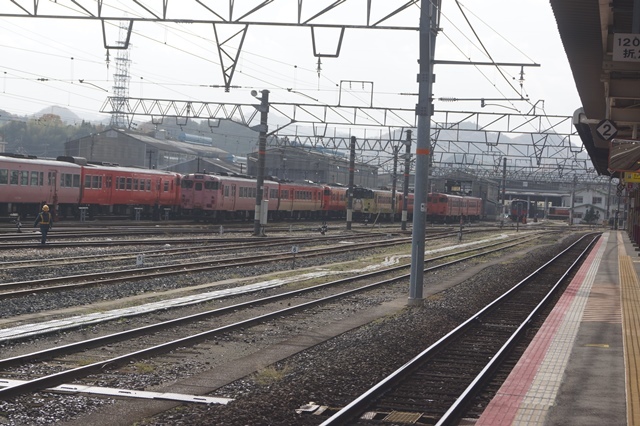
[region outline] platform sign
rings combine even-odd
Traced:
[[[624,175],[623,179],[625,183],[640,183],[640,173],[629,172],[625,172]]]
[[[606,119],[599,122],[596,128],[597,133],[603,140],[608,141],[612,140],[617,134],[618,130],[613,121]]]
[[[640,62],[640,34],[633,34],[620,33],[614,34],[613,49],[613,53],[612,57],[613,61],[634,62]]]

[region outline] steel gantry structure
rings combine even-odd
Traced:
[[[355,17],[353,13],[339,13],[348,0],[336,0],[324,8],[312,0],[297,0],[295,19],[287,19],[275,9],[281,2],[274,0],[256,1],[254,5],[242,8],[233,0],[210,2],[199,0],[162,0],[160,11],[147,2],[132,0],[130,13],[137,15],[133,17],[123,7],[121,2],[105,0],[61,0],[43,3],[38,0],[11,0],[0,6],[0,17],[24,17],[50,19],[93,20],[101,22],[105,49],[128,49],[132,36],[134,24],[145,22],[160,22],[184,24],[207,24],[212,25],[226,92],[230,90],[233,77],[248,29],[252,26],[293,26],[310,28],[312,39],[313,55],[319,58],[339,56],[346,29],[377,29],[419,31],[416,17],[406,12],[411,6],[420,4],[421,0],[396,0],[389,11],[390,0],[377,1],[367,0],[365,8],[360,9],[361,15]],[[317,29],[332,29],[340,32],[335,50],[328,52],[320,51],[316,43],[316,33]],[[108,26],[119,26],[126,21],[126,36],[123,42],[109,39]],[[413,25],[392,25],[387,22],[401,13],[412,18]],[[262,12],[268,12],[274,8],[273,16],[282,17],[278,20],[266,20],[258,18]],[[330,23],[322,22],[330,13]],[[380,7],[381,3],[387,3],[387,7]],[[365,22],[356,25],[352,22]]]
[[[572,117],[544,115],[532,111],[525,114],[435,110],[431,120],[432,175],[439,176],[456,169],[487,178],[502,178],[502,160],[507,157],[507,177],[514,180],[569,181],[577,174],[583,180],[596,180],[597,175],[573,128]],[[344,135],[345,131],[358,132],[356,149],[363,162],[371,162],[378,158],[378,164],[387,162],[398,145],[405,143],[403,131],[416,129],[416,118],[414,109],[357,106],[286,103],[271,100],[269,104],[270,112],[278,115],[285,123],[269,133],[271,145],[278,146],[285,143],[303,147],[349,152],[352,135]],[[183,124],[188,119],[207,120],[212,128],[217,127],[219,120],[230,120],[248,127],[259,125],[259,112],[253,104],[225,103],[138,98],[128,98],[123,105],[118,97],[108,97],[100,111],[108,113],[117,108],[132,120],[136,117],[147,116],[158,125],[169,118]]]

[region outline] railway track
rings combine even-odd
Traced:
[[[51,291],[67,290],[136,280],[156,278],[188,273],[209,271],[240,267],[244,268],[276,261],[287,261],[293,259],[291,251],[286,249],[279,253],[254,253],[244,256],[233,255],[237,249],[246,249],[247,246],[236,246],[235,250],[230,247],[221,248],[229,255],[225,258],[207,258],[194,261],[188,261],[171,259],[170,264],[122,269],[108,271],[102,267],[100,271],[91,273],[0,283],[0,300]],[[341,244],[328,247],[304,249],[295,254],[297,258],[307,258],[374,248],[381,248],[406,244],[410,242],[410,238],[394,238],[383,240],[362,242],[345,245]],[[262,240],[255,242],[256,246],[261,248],[285,245],[302,241],[295,239],[285,239],[274,243]],[[439,239],[453,236],[456,233],[444,233],[429,237],[428,239]],[[104,258],[92,259],[100,262],[103,267]],[[69,263],[69,258],[56,261]],[[344,237],[332,237],[343,241]],[[311,238],[311,242],[320,240]],[[15,268],[22,266],[15,264]]]
[[[344,300],[355,294],[407,279],[410,275],[406,272],[407,264],[370,273],[283,293],[200,313],[126,331],[5,359],[0,361],[0,369],[5,370],[10,379],[24,379],[25,381],[0,389],[0,398],[13,397],[18,394],[51,387],[69,381],[124,364],[133,360],[147,357],[183,347],[189,347],[198,342],[268,321],[273,321],[332,302]],[[526,242],[524,237],[520,241],[500,245],[492,244],[438,256],[440,261],[448,257],[455,257],[452,261],[429,267],[426,271],[447,267],[453,264],[513,247]],[[242,311],[246,318],[220,326],[226,313],[234,313],[236,319],[238,311]],[[182,336],[169,341],[159,342],[168,335],[174,336],[178,329]],[[94,358],[102,360],[81,366],[83,360]],[[114,350],[124,351],[119,354],[105,358],[105,353],[112,355]],[[23,366],[16,372],[6,371],[13,366]],[[370,281],[381,276],[386,277],[374,282]],[[34,372],[38,372],[42,376],[33,378]],[[24,367],[24,363],[36,363],[29,366]],[[473,251],[477,253],[460,257]],[[120,342],[117,349],[113,342]],[[174,331],[166,333],[169,328]]]
[[[359,424],[368,420],[388,422],[409,422],[421,424],[454,425],[465,416],[472,398],[479,393],[490,380],[510,351],[525,334],[531,321],[538,315],[555,293],[561,291],[588,253],[598,237],[592,234],[583,237],[511,289],[390,375],[354,400],[322,423],[322,426],[349,424],[357,420]]]
[[[171,228],[158,227],[145,229],[133,228],[98,230],[71,230],[59,231],[55,229],[48,234],[47,245],[41,246],[39,232],[30,230],[20,234],[0,235],[0,250],[34,249],[89,247],[117,247],[137,245],[191,244],[195,241],[192,234],[197,236],[197,240],[205,242],[217,242],[221,239],[238,242],[247,240],[248,236],[239,236],[234,238],[222,237],[227,234],[251,234],[254,229],[242,228],[212,227],[208,228]],[[375,227],[371,226],[352,230],[353,236],[362,236],[376,234],[381,236],[387,234],[406,235],[408,231],[402,231],[396,227]],[[320,232],[320,224],[315,225],[311,224],[302,227],[279,227],[269,228],[269,233],[289,233],[304,232],[311,233]],[[454,227],[428,229],[427,234],[439,234],[459,231]],[[465,229],[464,233],[471,233],[495,230],[494,227],[479,226],[472,229]],[[149,236],[144,238],[131,239],[131,236]],[[264,240],[264,237],[253,237],[254,240]],[[187,237],[179,236],[187,233]],[[325,238],[331,238],[329,233]]]
[[[194,241],[199,245],[193,246],[193,239],[183,241],[187,245],[174,248],[165,248],[100,254],[84,254],[80,256],[71,256],[33,259],[22,259],[0,262],[0,269],[6,271],[38,267],[51,267],[71,264],[82,264],[99,263],[103,265],[107,262],[134,260],[141,255],[148,259],[152,259],[156,262],[165,262],[169,261],[174,262],[182,258],[189,258],[195,255],[223,253],[224,254],[232,253],[242,250],[246,250],[277,247],[295,244],[303,244],[326,243],[338,240],[348,241],[350,237],[334,236],[322,237],[303,237],[268,239],[259,238],[255,239],[207,239]],[[360,236],[359,239],[370,239],[379,238],[381,234],[373,234],[365,236]],[[166,239],[164,244],[175,245],[173,241],[168,243]]]

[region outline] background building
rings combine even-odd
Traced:
[[[121,129],[110,129],[108,130],[70,141],[65,144],[65,155],[70,156],[83,157],[90,161],[112,163],[127,166],[147,168],[165,169],[200,158],[225,160],[229,154],[221,149],[210,146],[202,145],[167,139],[164,132],[157,132],[153,134],[143,134]]]

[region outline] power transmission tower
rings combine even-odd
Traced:
[[[132,45],[127,43],[127,25],[123,22],[120,26],[119,38],[118,45],[123,47],[117,50],[119,51],[115,60],[116,65],[115,67],[113,91],[115,100],[110,123],[111,127],[116,128],[128,128],[130,124],[125,104],[128,100],[129,94],[129,85],[131,77],[129,72],[130,64],[130,50]]]

